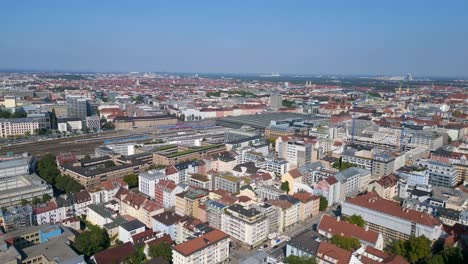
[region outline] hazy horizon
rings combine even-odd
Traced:
[[[106,1],[87,1],[71,2],[46,0],[42,1],[8,2],[1,5],[0,14],[0,71],[89,72],[157,72],[215,74],[266,74],[274,72],[289,75],[302,75],[387,76],[411,73],[415,76],[428,77],[468,77],[468,30],[467,1],[367,1],[352,2],[348,1],[257,1],[253,2],[195,1],[134,1],[128,2]]]

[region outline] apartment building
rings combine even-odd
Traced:
[[[342,214],[346,216],[350,216],[354,214],[359,215],[365,220],[370,229],[376,232],[382,233],[385,239],[402,239],[406,240],[413,236],[421,236],[423,235],[433,241],[437,240],[443,234],[442,226],[439,220],[431,215],[411,209],[401,207],[398,203],[380,197],[374,192],[347,199],[342,204]]]
[[[334,178],[341,183],[341,188],[340,188],[342,200],[346,197],[357,195],[358,193],[366,191],[368,187],[370,181],[371,175],[370,171],[366,169],[355,167],[350,168],[346,169],[335,174]]]
[[[50,117],[45,115],[44,116],[38,117],[17,118],[5,119],[0,119],[0,138],[8,137],[13,136],[19,135],[23,135],[27,133],[34,134],[36,130],[41,129],[50,129]]]
[[[160,180],[164,180],[167,179],[164,169],[162,170],[150,170],[146,172],[143,172],[138,175],[139,185],[138,183],[138,188],[140,192],[154,199],[155,197],[155,186]]]
[[[351,148],[344,151],[342,155],[342,161],[354,164],[355,166],[369,170],[374,178],[379,178],[383,176],[389,175],[394,172],[395,168],[395,159],[392,155],[387,152],[376,149],[368,150],[363,149],[359,151]]]
[[[230,242],[229,235],[219,230],[215,229],[191,240],[179,244],[173,247],[172,253],[173,257],[173,264],[200,264],[223,263],[228,263]]]
[[[294,193],[292,197],[300,201],[300,218],[299,216],[300,221],[304,221],[310,218],[319,214],[320,198],[319,196],[313,195],[310,193],[305,191],[302,191]]]
[[[153,216],[164,212],[164,208],[160,206],[154,201],[150,200],[143,196],[128,190],[124,188],[120,188],[115,197],[119,204],[119,210],[120,214],[127,214],[137,219],[143,223],[149,228],[153,226]]]
[[[222,189],[231,193],[238,193],[240,190],[241,184],[243,180],[240,178],[229,175],[224,175],[222,176],[214,176],[214,190]]]
[[[278,229],[281,233],[299,223],[300,219],[300,209],[301,203],[296,199],[290,196],[284,195],[278,200],[270,200],[266,202],[278,208],[279,216],[279,225]]]
[[[222,215],[222,219],[221,230],[225,232],[235,239],[243,243],[252,248],[258,246],[267,240],[268,230],[268,221],[264,213],[262,213],[255,208],[251,208],[238,204],[234,204],[227,208],[226,209],[226,213]]]
[[[426,168],[425,173],[428,177],[428,183],[433,186],[452,187],[458,184],[461,180],[457,171],[455,167],[452,165],[436,161],[428,159],[429,160],[421,160],[417,162],[418,165]]]
[[[176,195],[175,208],[176,213],[180,215],[192,216],[198,218],[198,213],[199,205],[208,199],[208,192],[198,189],[190,190],[180,193]]]

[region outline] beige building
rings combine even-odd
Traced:
[[[230,243],[229,235],[219,230],[216,229],[206,233],[201,236],[174,246],[172,251],[173,261],[174,264],[200,264],[223,263],[228,263],[229,255],[229,241]]]
[[[176,195],[176,202],[175,209],[177,214],[182,215],[192,216],[193,217],[198,218],[198,210],[200,204],[208,199],[208,193],[202,190],[191,190],[177,194]]]
[[[16,97],[14,96],[5,96],[4,99],[4,107],[7,108],[15,108],[17,104],[16,103]]]
[[[312,217],[319,215],[319,213],[320,197],[305,191],[301,191],[294,194],[293,197],[294,198],[298,199],[300,202],[300,221],[304,221]]]
[[[12,136],[23,135],[27,133],[34,134],[36,130],[41,129],[50,129],[50,118],[46,116],[42,117],[19,118],[5,119],[0,119],[0,137],[7,137]]]
[[[132,129],[148,127],[153,127],[161,125],[174,125],[177,123],[177,119],[173,117],[169,116],[144,116],[142,117],[118,117],[114,118],[115,129]]]
[[[388,175],[390,176],[385,176],[376,181],[371,182],[368,186],[368,191],[370,192],[374,191],[381,197],[385,199],[391,200],[398,195],[398,189],[397,182],[398,184],[398,179],[397,177],[393,175]]]
[[[299,223],[300,219],[300,209],[301,203],[297,201],[294,202],[286,200],[269,200],[268,203],[278,208],[279,208],[279,225],[278,229],[281,233],[295,225]]]

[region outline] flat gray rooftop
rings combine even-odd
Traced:
[[[270,125],[271,120],[284,120],[290,118],[301,118],[305,120],[317,120],[326,118],[327,117],[311,114],[306,114],[283,112],[266,112],[266,113],[247,115],[228,117],[222,118],[217,120],[216,124],[221,126],[233,128],[239,128],[242,126],[247,125],[256,128],[264,129]]]

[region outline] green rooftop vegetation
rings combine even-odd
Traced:
[[[196,148],[186,150],[179,152],[173,153],[166,156],[169,158],[174,158],[180,156],[189,154],[194,153],[211,149],[221,147],[219,146],[223,146],[220,144],[216,144],[218,145],[212,145]]]

